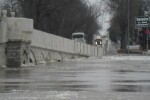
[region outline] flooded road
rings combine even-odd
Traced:
[[[84,59],[80,59],[62,62],[55,62],[48,65],[40,65],[33,67],[27,67],[16,69],[10,69],[8,68],[4,69],[0,69],[0,100],[150,100],[150,57],[146,56],[121,56],[106,56],[101,59],[94,58]]]

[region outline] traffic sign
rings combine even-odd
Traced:
[[[136,20],[136,25],[138,28],[149,27],[149,17],[143,16],[139,17],[137,17]]]

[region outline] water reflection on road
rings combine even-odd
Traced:
[[[50,100],[48,99],[57,100],[99,100],[102,98],[101,100],[149,100],[150,94],[150,73],[149,60],[127,60],[129,59],[121,60],[113,60],[108,57],[101,59],[93,59],[95,58],[62,62],[56,63],[52,63],[48,65],[44,66],[45,65],[39,65],[35,67],[27,67],[16,69],[12,69],[8,68],[4,69],[0,69],[0,100]],[[122,58],[124,57],[119,57]]]

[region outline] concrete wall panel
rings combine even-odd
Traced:
[[[97,53],[98,50],[97,49],[99,48],[95,47],[94,46],[95,50],[95,56],[98,56],[98,51]]]
[[[84,44],[82,42],[81,44],[81,53],[83,56],[84,52],[84,46],[83,48]]]
[[[98,51],[98,57],[102,57],[103,55],[103,48],[100,48],[99,46]]]
[[[97,48],[97,47],[90,45],[79,42],[72,40],[64,38],[51,34],[50,34],[43,32],[35,30],[34,31],[32,37],[32,41],[31,46],[36,47],[42,48],[44,49],[48,49],[54,51],[64,52],[65,53],[76,54],[88,56],[98,56],[103,55],[102,50]],[[103,47],[98,47],[101,48]]]
[[[7,45],[3,44],[0,43],[0,68],[1,66],[1,65],[5,65],[6,64],[5,57],[5,46]]]
[[[30,43],[31,41],[31,49],[33,53],[32,56],[34,55],[37,62],[39,62],[43,60],[48,61],[52,59],[59,60],[61,60],[67,57],[70,58],[78,57],[83,56],[85,57],[90,56],[101,56],[105,53],[102,47],[97,48],[97,47],[79,42],[61,37],[48,33],[36,30],[33,29],[33,20],[29,19],[21,18],[6,18],[5,20],[1,20],[5,22],[5,23],[0,22],[0,61],[0,65],[4,64],[6,62],[5,58],[6,54],[5,53],[5,49],[6,47],[1,44],[5,44],[4,45],[9,41],[7,40],[15,41],[17,40],[26,42]],[[29,49],[28,51],[30,51]]]
[[[7,23],[3,22],[0,22],[0,43],[8,42],[7,41],[7,37],[8,39],[7,34]]]

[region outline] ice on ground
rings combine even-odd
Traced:
[[[134,55],[136,56],[130,55],[119,55],[121,56],[118,55],[116,56],[106,56],[102,57],[103,61],[104,59],[115,60],[150,60],[150,56],[140,56],[136,55],[138,56]]]

